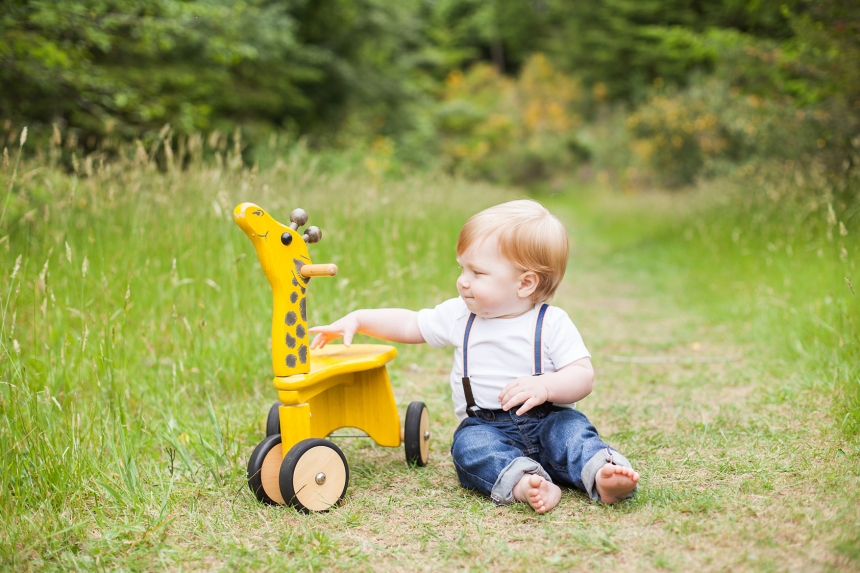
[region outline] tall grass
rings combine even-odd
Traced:
[[[191,155],[181,171],[170,161],[160,167],[140,146],[107,163],[92,156],[62,166],[58,147],[21,161],[15,174],[9,165],[0,175],[10,208],[0,241],[0,266],[3,270],[0,377],[0,497],[5,532],[0,541],[1,560],[11,568],[51,563],[70,566],[78,549],[87,546],[87,560],[133,559],[135,545],[157,539],[182,508],[175,506],[175,491],[186,491],[183,504],[199,504],[211,492],[242,483],[247,454],[260,439],[262,414],[275,397],[268,348],[272,295],[249,241],[232,221],[232,207],[244,200],[258,203],[283,222],[293,208],[302,207],[323,231],[323,241],[310,248],[314,262],[337,262],[341,273],[332,279],[315,279],[309,291],[311,322],[324,323],[360,305],[424,307],[449,295],[457,272],[452,249],[458,228],[469,214],[497,199],[501,192],[440,177],[405,177],[383,184],[361,162],[309,154],[301,144],[273,151],[273,165],[262,174],[246,167],[229,151],[207,162]],[[241,485],[231,496],[249,496]]]

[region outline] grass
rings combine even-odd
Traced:
[[[713,217],[712,199],[663,195],[627,197],[581,189],[542,199],[572,225],[574,246],[568,277],[555,301],[570,312],[595,356],[599,389],[581,405],[603,435],[644,473],[640,493],[632,502],[604,508],[569,490],[556,511],[541,517],[520,506],[503,509],[458,486],[447,450],[455,426],[447,382],[450,353],[405,346],[390,370],[401,415],[411,400],[422,399],[430,407],[434,444],[428,469],[407,468],[402,449],[381,448],[364,439],[339,441],[350,463],[351,483],[342,508],[311,517],[256,503],[245,482],[246,459],[263,434],[264,415],[274,398],[267,348],[272,296],[249,242],[229,218],[233,205],[251,199],[282,219],[301,205],[325,237],[310,249],[315,262],[336,262],[341,272],[334,279],[316,279],[309,290],[311,323],[324,323],[360,306],[426,307],[453,295],[455,234],[468,216],[481,208],[518,195],[508,190],[427,174],[382,178],[356,162],[310,154],[296,145],[260,172],[239,169],[228,155],[209,166],[193,160],[186,170],[158,171],[146,158],[102,165],[93,160],[69,175],[51,167],[50,156],[22,161],[10,187],[11,169],[3,171],[10,206],[0,248],[3,282],[0,444],[2,451],[0,567],[11,570],[285,569],[290,570],[572,570],[608,566],[624,570],[857,570],[859,555],[858,445],[843,377],[856,375],[856,340],[842,332],[856,323],[856,303],[843,292],[826,290],[844,260],[806,255],[797,264],[812,271],[793,281],[791,293],[813,293],[808,301],[775,290],[784,268],[795,278],[794,258],[769,251],[773,265],[737,255],[755,245],[731,239],[740,219]],[[645,364],[612,362],[610,356],[705,356],[742,356],[725,363]],[[835,335],[806,314],[811,305],[822,310],[814,316],[844,335],[841,350],[831,349]],[[807,353],[794,352],[792,331]],[[765,303],[774,294],[787,306]]]

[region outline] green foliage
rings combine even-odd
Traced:
[[[784,60],[796,78],[791,84],[800,105],[809,104],[819,129],[821,156],[827,160],[831,171],[848,175],[856,171],[860,162],[860,139],[857,135],[860,130],[860,67],[856,66],[860,58],[860,13],[855,2],[848,0],[828,0],[811,4],[806,12],[790,15],[795,35],[786,45]]]
[[[443,0],[425,4],[426,33],[429,41],[428,50],[435,54],[439,70],[444,74],[480,60],[491,61],[499,72],[517,71],[526,61],[531,53],[540,50],[543,34],[548,28],[548,12],[545,7],[527,0],[494,0],[487,2],[476,0]]]
[[[816,10],[800,16],[787,15],[795,35],[780,41],[763,39],[735,31],[712,29],[699,36],[703,46],[719,57],[711,74],[694,74],[683,89],[658,78],[646,92],[645,99],[628,114],[625,127],[615,126],[617,142],[628,148],[626,164],[603,157],[595,162],[604,165],[612,164],[619,179],[636,187],[658,184],[671,187],[690,186],[697,178],[729,173],[743,165],[777,160],[803,164],[824,163],[829,178],[844,192],[850,193],[848,182],[860,161],[860,140],[856,136],[860,118],[860,81],[854,63],[860,53],[855,34],[842,32],[860,28],[860,20],[835,1],[816,5]],[[614,153],[608,147],[595,154]]]
[[[731,28],[759,36],[783,38],[791,35],[791,29],[780,7],[795,4],[768,0],[751,4],[728,0],[704,3],[687,0],[630,2],[625,0],[586,3],[567,0],[557,0],[550,3],[555,30],[550,39],[551,53],[564,65],[566,70],[580,77],[590,86],[603,86],[597,94],[598,99],[607,98],[616,101],[638,102],[646,96],[645,91],[658,77],[667,84],[685,86],[692,71],[711,69],[722,56],[704,43],[702,34],[710,28]]]
[[[339,126],[350,107],[364,108],[377,119],[396,114],[396,109],[406,98],[403,80],[404,45],[414,41],[407,5],[366,0],[320,3],[297,1],[274,3],[262,0],[240,3],[222,0],[136,2],[132,0],[73,2],[25,1],[7,3],[0,24],[0,115],[18,122],[63,123],[98,136],[114,132],[130,136],[170,123],[180,134],[240,123],[287,127],[296,124],[305,130],[323,123]]]

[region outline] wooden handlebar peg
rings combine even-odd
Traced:
[[[335,276],[339,270],[335,264],[308,264],[302,266],[300,270],[301,275],[306,278],[328,276]]]

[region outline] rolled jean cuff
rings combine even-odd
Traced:
[[[632,464],[622,455],[616,451],[609,448],[604,448],[596,454],[586,463],[581,472],[581,479],[586,492],[593,501],[601,501],[596,488],[595,483],[597,473],[605,464],[610,463],[624,467],[632,468]],[[636,486],[625,499],[631,498],[636,491]]]
[[[541,465],[528,457],[517,457],[501,471],[491,491],[490,495],[493,501],[500,505],[508,505],[516,501],[513,495],[513,489],[525,474],[536,474],[551,482],[552,480],[547,472],[543,469]]]

